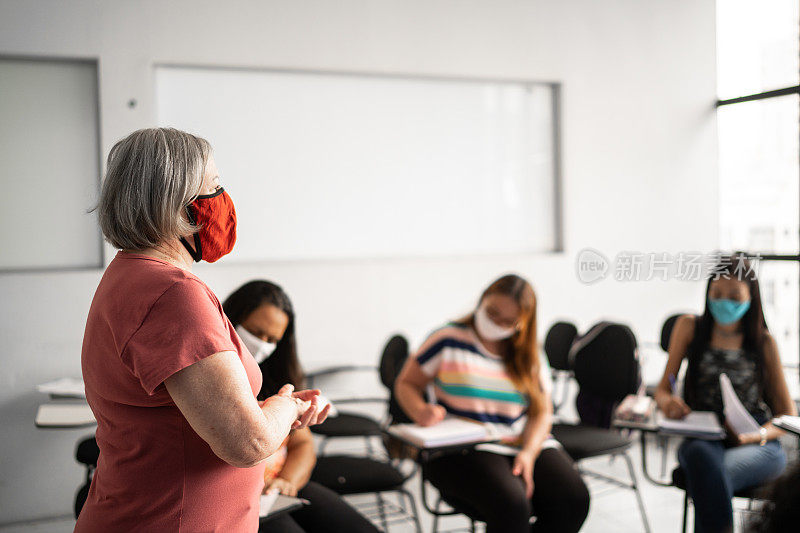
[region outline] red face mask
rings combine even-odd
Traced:
[[[180,241],[189,252],[196,262],[203,260],[212,263],[229,253],[233,249],[236,239],[236,215],[233,203],[228,194],[221,187],[212,194],[198,196],[186,209],[191,223],[201,227],[194,235],[194,248],[191,247],[186,239],[181,237]]]

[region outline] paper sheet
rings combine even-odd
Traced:
[[[37,390],[42,393],[60,396],[66,396],[80,398],[85,398],[85,390],[83,380],[75,378],[62,378],[54,381],[38,385]]]
[[[267,516],[270,512],[279,495],[279,490],[276,488],[270,490],[266,493],[260,496],[260,501],[259,516],[263,517]]]
[[[759,433],[760,426],[745,408],[739,399],[734,389],[730,380],[726,374],[722,373],[719,377],[726,421],[731,430],[738,435],[749,433]]]

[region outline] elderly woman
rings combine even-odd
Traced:
[[[231,250],[235,241],[236,219],[232,201],[222,187],[208,141],[174,129],[156,128],[136,131],[112,147],[98,207],[100,226],[107,240],[120,250],[105,271],[90,307],[83,343],[82,364],[87,399],[98,422],[96,437],[101,454],[87,500],[75,527],[76,532],[141,531],[186,531],[255,532],[258,528],[259,496],[264,483],[264,461],[279,448],[292,430],[323,421],[328,411],[317,409],[317,391],[295,392],[290,384],[260,403],[255,399],[263,381],[258,365],[242,343],[213,292],[191,271],[193,261],[214,262]]]

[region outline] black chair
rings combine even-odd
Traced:
[[[584,420],[579,425],[559,423],[553,425],[553,434],[576,463],[581,473],[633,491],[635,495],[645,530],[649,533],[650,527],[633,464],[628,452],[632,444],[631,438],[613,429],[607,429],[614,408],[626,395],[637,392],[641,378],[635,335],[626,325],[604,322],[592,327],[587,333],[573,343],[569,356],[581,395],[601,402],[602,407]],[[609,475],[590,470],[580,464],[583,460],[600,456],[621,457],[627,466],[630,481],[621,480]],[[604,419],[607,411],[608,420]]]
[[[662,326],[660,338],[660,346],[664,352],[668,352],[672,333],[675,324],[679,318],[686,313],[678,313],[670,316],[666,319]]]
[[[578,334],[577,327],[572,323],[560,321],[553,324],[545,337],[544,348],[553,377],[554,387],[552,394],[555,414],[565,404],[568,392],[569,380],[573,375],[569,357],[571,347]],[[560,387],[560,395],[558,390]]]
[[[406,522],[410,518],[417,532],[422,532],[414,497],[405,487],[406,482],[416,473],[415,467],[405,474],[400,468],[401,460],[385,460],[374,457],[368,457],[345,455],[325,455],[318,458],[311,480],[321,484],[342,495],[357,495],[374,494],[376,498],[376,507],[355,506],[368,518],[379,520],[385,532],[390,524],[401,521]],[[382,354],[378,371],[382,384],[390,390],[387,412],[387,417],[402,420],[405,415],[396,403],[391,401],[391,393],[395,380],[409,353],[408,341],[403,337],[395,334],[386,344]],[[384,498],[384,494],[393,492],[399,496],[400,507],[395,507]]]
[[[321,438],[317,452],[319,456],[323,456],[329,439],[359,437],[363,438],[366,447],[370,454],[374,456],[373,438],[381,436],[381,424],[377,420],[365,415],[340,410],[336,417],[329,417],[324,423],[311,427],[311,431]],[[335,375],[363,372],[373,373],[380,370],[376,367],[367,365],[343,365],[323,369],[307,375],[308,388],[314,388],[318,379]],[[332,403],[338,407],[344,404],[363,404],[374,403],[385,404],[386,398],[368,398],[349,397],[345,398],[331,398]]]
[[[84,484],[80,486],[75,496],[74,507],[75,518],[77,519],[86,501],[93,476],[99,456],[99,449],[95,437],[91,436],[84,439],[79,442],[76,448],[76,460],[86,467],[86,475]]]

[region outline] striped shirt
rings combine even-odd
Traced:
[[[524,424],[529,404],[529,397],[517,387],[508,374],[501,357],[488,351],[482,344],[471,327],[452,323],[433,331],[414,356],[425,374],[433,379],[433,388],[437,402],[451,414],[503,426],[519,427],[520,432]],[[541,360],[540,384],[546,392],[552,387],[548,366]]]

